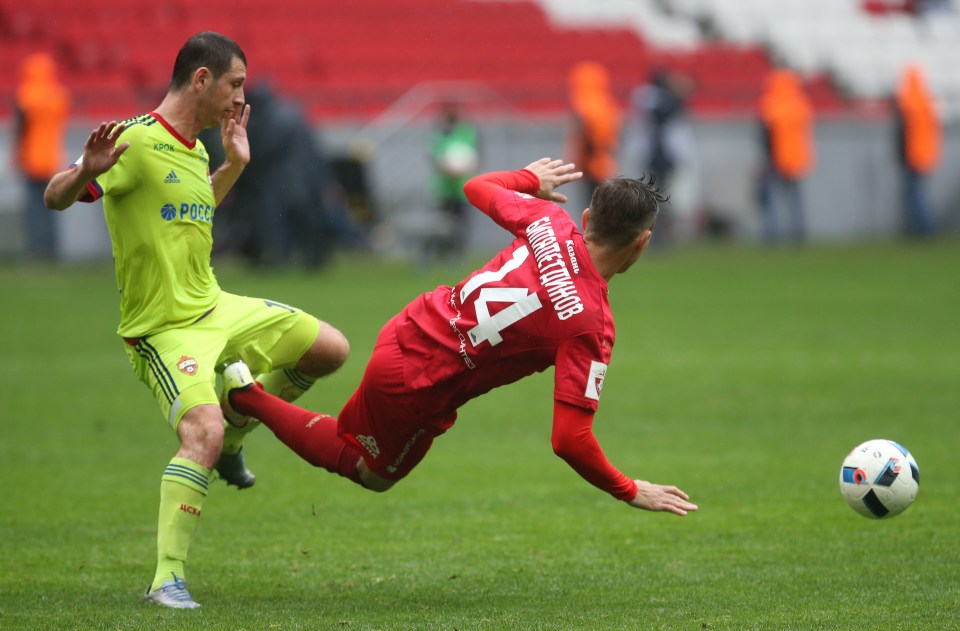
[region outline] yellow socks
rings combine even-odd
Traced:
[[[199,521],[202,506],[211,476],[211,470],[196,463],[182,458],[174,457],[167,466],[162,477],[160,487],[160,502],[157,539],[158,561],[155,577],[150,590],[155,590],[167,581],[185,578],[184,567],[191,538]]]
[[[283,369],[260,375],[257,379],[265,391],[278,397],[288,402],[293,402],[313,386],[317,379],[305,375],[301,372],[294,369]]]

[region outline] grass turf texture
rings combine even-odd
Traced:
[[[189,556],[188,585],[204,609],[191,612],[146,607],[139,599],[153,572],[158,479],[176,444],[146,389],[136,382],[116,337],[117,301],[110,268],[0,268],[3,302],[0,447],[0,629],[951,629],[960,621],[957,418],[960,405],[959,248],[955,242],[775,250],[710,248],[647,253],[634,271],[610,283],[619,338],[594,429],[611,460],[629,475],[679,485],[702,509],[684,519],[630,509],[587,485],[550,452],[551,371],[491,393],[463,408],[458,422],[407,480],[385,495],[375,495],[303,463],[262,427],[247,442],[248,461],[258,476],[257,486],[243,493],[215,482]],[[459,277],[466,268],[421,275],[402,265],[343,259],[321,273],[255,273],[222,264],[217,273],[225,289],[296,304],[341,328],[353,343],[350,362],[302,399],[309,407],[335,413],[358,381],[379,326],[416,293]],[[840,462],[852,446],[878,436],[898,440],[912,450],[921,468],[921,492],[913,508],[889,522],[867,521],[847,507],[836,488]]]

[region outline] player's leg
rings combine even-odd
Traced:
[[[380,476],[367,465],[360,451],[352,444],[339,435],[338,422],[336,418],[302,408],[265,392],[253,379],[241,361],[227,367],[224,372],[224,383],[228,399],[234,409],[256,416],[284,443],[308,463],[344,477],[368,489],[379,492],[388,490],[397,482]]]
[[[260,419],[286,444],[306,461],[353,480],[372,490],[385,491],[415,467],[428,451],[434,438],[452,424],[455,413],[439,416],[429,414],[430,403],[407,392],[403,376],[404,362],[392,328],[388,325],[381,334],[360,386],[341,411],[339,419],[303,409],[264,392],[253,380],[245,366],[239,363],[227,367],[224,372],[225,391],[235,409]]]
[[[176,608],[193,608],[198,606],[186,590],[184,568],[188,547],[200,515],[211,477],[212,467],[219,453],[223,434],[222,417],[213,385],[216,360],[219,354],[218,342],[201,332],[181,329],[169,331],[140,340],[127,348],[133,366],[141,380],[153,391],[168,422],[176,431],[181,445],[165,468],[160,483],[160,505],[158,517],[157,545],[158,561],[154,578],[145,596],[151,602]]]
[[[367,464],[365,460],[361,459],[357,465],[357,474],[360,479],[361,485],[370,490],[377,492],[384,492],[390,489],[397,482],[394,480],[389,480],[381,477],[372,470]]]
[[[345,336],[338,330],[329,324],[303,314],[283,335],[268,353],[276,369],[261,374],[256,378],[265,391],[289,402],[293,402],[310,389],[317,380],[334,372],[342,366],[349,354],[349,345]],[[296,357],[293,366],[287,367],[291,357]]]
[[[340,421],[331,416],[307,410],[267,393],[254,382],[245,366],[239,362],[228,366],[224,373],[224,386],[231,404],[235,409],[259,418],[283,443],[312,465],[340,475],[372,491],[381,492],[388,490],[415,467],[425,456],[438,432],[435,428],[413,428],[401,423],[398,432],[372,429],[368,419],[364,420],[363,389],[358,390],[340,412]]]
[[[349,352],[347,340],[338,330],[300,310],[272,301],[227,295],[222,299],[229,302],[231,322],[230,342],[224,352],[224,363],[230,363],[239,359],[245,362],[257,376],[257,380],[266,391],[286,401],[294,401],[304,394],[320,378],[333,372],[343,364]],[[223,456],[225,460],[242,456],[240,450],[245,436],[257,426],[257,422],[229,414],[229,406],[225,406],[229,422],[225,432]]]
[[[337,420],[327,415],[304,409],[267,392],[253,378],[247,366],[242,362],[237,362],[226,367],[223,372],[225,398],[231,409],[257,418],[270,428],[278,438],[309,463],[345,477],[359,484],[360,480],[357,474],[357,463],[361,455],[337,434]]]
[[[215,462],[219,456],[223,437],[222,414],[218,405],[209,403],[194,407],[184,413],[177,426],[180,448],[165,469],[161,481],[157,541],[157,568],[147,596],[157,600],[160,595],[170,591],[171,582],[186,594],[185,580],[186,576],[185,567],[189,546],[199,521]]]

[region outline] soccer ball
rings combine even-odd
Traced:
[[[851,507],[865,517],[878,519],[894,517],[907,509],[917,496],[919,485],[919,469],[916,461],[906,448],[891,440],[878,439],[865,442],[853,449],[842,462],[839,482],[841,494]]]

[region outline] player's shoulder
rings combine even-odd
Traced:
[[[528,217],[541,217],[547,215],[570,219],[568,212],[552,201],[542,199],[533,195],[508,189],[503,189],[499,194],[497,201],[501,204],[507,204],[516,208],[520,215]]]
[[[150,114],[140,114],[120,121],[125,126],[120,138],[128,140],[136,138],[146,137],[154,133],[156,130],[158,122],[156,118]]]

